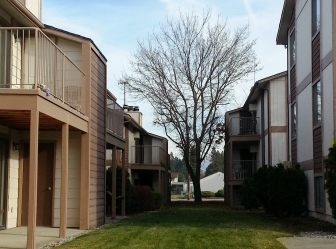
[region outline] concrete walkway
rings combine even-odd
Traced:
[[[27,234],[27,227],[17,227],[9,229],[0,231],[0,249],[19,249],[26,248]],[[36,227],[36,248],[42,247],[50,243],[59,241],[62,238],[59,238],[59,228],[41,227]],[[67,228],[66,236],[74,236],[83,232],[83,230],[75,229],[71,229]]]
[[[285,238],[278,238],[277,240],[283,244],[286,248],[291,249],[335,249],[336,247],[336,239],[320,238],[299,237],[287,237]]]

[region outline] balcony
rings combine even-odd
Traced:
[[[124,118],[124,112],[123,108],[118,105],[115,101],[110,98],[107,98],[107,114],[106,121],[107,129],[111,132],[116,136],[120,138],[123,138]]]
[[[144,146],[132,146],[130,152],[129,157],[130,163],[135,164],[141,164],[152,165],[150,164],[157,165],[166,165],[166,155],[164,150],[162,147],[158,146],[142,145]]]
[[[257,169],[257,165],[259,164],[259,161],[251,160],[238,160],[232,162],[232,172],[230,180],[244,180],[252,177],[254,173],[255,173]]]
[[[260,122],[258,117],[234,117],[230,119],[229,126],[229,134],[230,136],[237,135],[251,135],[260,134]]]
[[[85,75],[54,43],[51,39],[50,39],[40,30],[36,28],[0,27],[0,91],[5,88],[7,92],[12,90],[14,91],[19,89],[28,91],[31,89],[39,89],[47,95],[54,98],[82,113],[85,111],[85,103],[84,99],[85,89],[84,90]]]

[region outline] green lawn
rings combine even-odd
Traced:
[[[164,248],[190,248],[194,249],[201,248],[210,248],[208,249],[221,248],[239,249],[246,248],[285,248],[275,239],[279,237],[293,236],[295,231],[279,223],[266,218],[264,214],[256,212],[240,211],[232,211],[223,207],[183,207],[178,207],[166,208],[158,212],[150,212],[136,215],[104,228],[80,237],[70,242],[59,247],[60,249],[73,248],[113,248],[142,249],[151,248],[155,249]]]

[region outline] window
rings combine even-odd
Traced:
[[[320,27],[320,0],[312,0],[312,36],[313,36],[319,31]]]
[[[296,58],[296,52],[295,48],[296,50],[295,44],[296,46],[295,41],[295,30],[291,33],[290,38],[290,48],[289,46],[290,52],[289,50],[290,56],[290,67],[291,67],[295,64]]]
[[[324,208],[324,180],[322,176],[318,176],[320,177],[315,177],[315,207],[320,209]]]
[[[296,104],[293,104],[291,107],[291,134],[292,138],[295,138],[297,134],[297,115]]]
[[[322,102],[321,87],[321,83],[319,80],[317,83],[313,85],[313,124],[316,125],[320,123],[322,118]]]

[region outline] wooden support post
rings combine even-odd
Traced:
[[[162,193],[162,182],[161,175],[161,171],[159,168],[158,173],[158,187],[159,187],[158,191],[161,195]]]
[[[124,216],[125,216],[125,208],[126,190],[126,156],[125,149],[123,149],[122,152],[122,197],[123,195],[121,210],[121,215]]]
[[[112,200],[111,205],[112,203],[111,212],[111,218],[114,219],[116,218],[116,166],[117,162],[116,157],[117,157],[116,148],[117,147],[113,146],[112,153],[112,189]]]
[[[30,121],[30,152],[29,165],[30,163],[29,171],[28,200],[28,214],[27,237],[27,242],[26,249],[35,249],[36,243],[35,238],[36,240],[36,225],[37,203],[37,195],[38,161],[38,143],[39,121],[39,111],[35,110],[31,110]]]
[[[84,133],[81,137],[81,162],[80,185],[80,229],[85,230],[89,229],[89,206],[90,184],[90,146],[89,135],[88,133]]]
[[[68,180],[68,158],[69,136],[69,124],[63,124],[62,127],[62,155],[61,176],[61,192],[60,213],[60,223],[59,236],[60,238],[64,238],[66,237],[67,217],[67,202]]]

